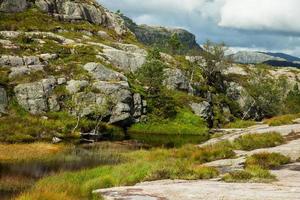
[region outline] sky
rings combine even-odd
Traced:
[[[172,27],[184,28],[196,35],[197,41],[200,45],[208,39],[217,42],[224,42],[231,47],[233,51],[244,50],[252,50],[278,52],[284,52],[296,56],[300,56],[300,0],[98,0],[98,2],[113,11],[119,10],[139,24],[158,25]]]

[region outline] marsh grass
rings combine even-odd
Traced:
[[[249,167],[244,170],[240,170],[234,171],[228,173],[223,177],[222,178],[223,181],[228,182],[271,182],[277,179],[276,178],[276,177],[269,172],[268,170],[260,168],[261,167],[255,166],[251,166],[253,167]]]
[[[219,175],[219,172],[215,168],[202,166],[201,163],[210,160],[220,159],[226,157],[223,153],[215,153],[220,152],[223,145],[219,145],[215,147],[201,148],[191,145],[179,148],[180,149],[163,149],[141,150],[123,153],[127,161],[118,165],[97,167],[93,169],[88,169],[77,172],[66,172],[45,178],[39,181],[32,190],[26,192],[19,196],[18,200],[39,199],[47,199],[51,200],[56,198],[73,199],[71,200],[101,198],[92,194],[93,190],[97,189],[117,186],[132,185],[143,181],[167,179],[185,179],[189,180],[200,179],[208,179],[213,178]],[[201,155],[208,157],[206,159],[202,160],[197,157],[191,158],[195,152],[206,152]],[[53,197],[50,195],[53,193]]]
[[[235,149],[244,150],[248,151],[261,148],[265,148],[274,147],[280,145],[284,143],[284,139],[282,135],[281,137],[281,134],[274,132],[269,132],[271,133],[257,134],[249,134],[243,135],[238,138],[234,140],[233,144],[235,148]]]
[[[290,162],[290,158],[281,154],[277,153],[271,153],[264,152],[256,154],[255,154],[247,158],[245,164],[246,167],[257,166],[263,169],[275,169],[281,166],[282,165],[287,164]]]
[[[244,120],[236,119],[236,120],[225,125],[224,128],[246,128],[256,125],[256,122],[252,120]]]
[[[282,125],[293,124],[293,120],[298,119],[296,118],[300,118],[300,114],[286,114],[288,115],[283,115],[274,117],[269,119],[264,120],[264,124],[265,123],[271,126],[278,126]]]

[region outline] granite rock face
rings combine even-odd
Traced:
[[[13,13],[20,12],[24,11],[27,7],[28,5],[27,0],[1,0],[0,3],[0,12],[11,12]]]
[[[145,50],[141,49],[134,45],[119,45],[119,49],[114,48],[106,46],[103,50],[102,56],[107,59],[107,61],[122,71],[127,72],[134,72],[139,68],[145,63],[147,54]]]
[[[48,101],[51,94],[56,85],[56,79],[52,77],[53,78],[43,79],[37,82],[21,84],[17,85],[14,89],[15,94],[17,98],[18,103],[26,110],[32,114],[41,114],[46,112],[50,110]],[[50,103],[51,106],[54,103]]]
[[[102,25],[108,28],[114,29],[116,33],[120,35],[124,34],[128,31],[122,18],[106,9],[99,4],[92,0],[88,1],[82,1],[60,0],[38,0],[34,2],[40,9],[60,19],[73,22],[74,21],[80,21],[84,20],[97,25]]]
[[[103,65],[99,63],[87,63],[84,67],[84,69],[90,73],[94,79],[105,81],[115,80],[116,81],[127,81],[127,79],[123,74],[119,73],[107,68]]]
[[[141,95],[132,93],[126,77],[122,74],[106,67],[99,63],[88,63],[82,67],[89,72],[92,78],[91,82],[88,83],[88,86],[91,87],[91,91],[80,91],[74,92],[73,99],[76,105],[83,107],[80,111],[82,116],[86,116],[94,114],[101,110],[105,107],[105,112],[101,111],[107,121],[112,124],[116,124],[126,126],[139,120],[145,113],[145,101],[143,101]]]
[[[212,110],[212,108],[209,102],[205,101],[204,101],[200,103],[191,103],[190,106],[194,113],[198,116],[203,118],[204,119],[209,120],[211,119],[213,115]]]

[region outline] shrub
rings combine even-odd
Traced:
[[[253,166],[257,166],[263,169],[273,169],[285,164],[287,164],[290,162],[290,158],[278,153],[270,153],[264,152],[262,153],[254,154],[246,159],[245,165],[247,168]]]
[[[246,150],[248,151],[251,150],[262,148],[274,147],[280,145],[284,143],[284,139],[281,135],[281,134],[274,132],[270,132],[272,133],[256,134],[251,134],[243,135],[238,138],[234,140],[234,145],[237,149]]]

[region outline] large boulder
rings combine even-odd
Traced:
[[[141,94],[133,94],[130,89],[127,79],[124,75],[106,67],[99,63],[88,63],[82,67],[88,71],[94,80],[91,86],[93,92],[81,92],[74,95],[75,105],[82,105],[81,114],[82,116],[94,114],[105,107],[106,111],[104,114],[109,123],[125,126],[138,121],[145,113],[145,106],[146,102],[142,100]]]
[[[15,94],[17,98],[18,103],[26,110],[32,114],[41,114],[46,112],[50,110],[49,105],[48,99],[56,85],[56,79],[54,78],[50,78],[46,79],[42,79],[41,81],[31,83],[21,84],[17,85],[14,89]]]
[[[138,69],[145,63],[147,54],[143,51],[138,52],[138,51],[133,52],[132,49],[131,49],[127,51],[122,50],[113,48],[104,48],[103,51],[103,56],[113,65],[119,69],[125,72],[134,72]]]
[[[230,99],[238,103],[238,104],[242,110],[242,111],[246,111],[248,109],[247,104],[249,102],[252,100],[251,96],[250,96],[245,88],[239,84],[235,82],[229,82],[227,85],[227,89],[226,94]]]
[[[143,115],[145,110],[143,104],[142,97],[138,94],[132,94],[129,87],[128,83],[125,81],[116,82],[100,81],[96,81],[93,85],[93,92],[84,92],[76,93],[73,97],[76,106],[81,106],[80,110],[81,116],[85,116],[93,114],[97,114],[97,111],[104,109],[104,113],[106,118],[108,118],[107,121],[112,124],[116,124],[126,126],[139,120],[139,118]]]
[[[8,99],[7,94],[5,89],[0,86],[0,117],[1,115],[2,114],[4,114],[8,111],[6,111],[8,104]]]
[[[109,11],[94,1],[84,1],[62,0],[36,0],[35,5],[45,12],[46,12],[60,19],[68,21],[79,21],[83,20],[97,25],[101,25],[111,29],[115,30],[116,33],[121,35],[126,33],[128,31],[122,18],[118,15]]]
[[[26,0],[0,0],[0,12],[11,12],[13,13],[20,12],[24,11],[27,8],[28,4]]]
[[[127,78],[122,74],[109,69],[103,65],[99,63],[86,63],[88,64],[84,65],[84,69],[88,71],[94,79],[96,79],[102,81],[127,81]]]
[[[164,70],[166,78],[163,83],[168,89],[175,90],[175,89],[187,91],[189,90],[189,82],[187,78],[181,70],[176,68],[169,68]]]

